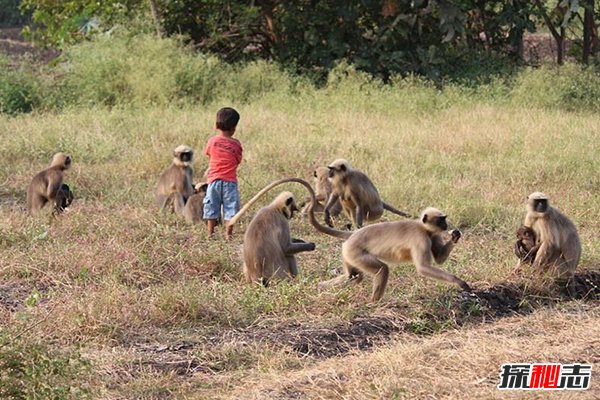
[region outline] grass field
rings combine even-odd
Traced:
[[[600,352],[600,321],[597,273],[600,269],[600,152],[598,115],[519,106],[409,87],[391,92],[352,89],[311,91],[293,96],[274,93],[239,106],[235,101],[177,108],[76,109],[0,119],[0,356],[11,357],[25,367],[22,381],[0,377],[19,390],[41,396],[63,387],[62,398],[143,399],[263,398],[268,399],[338,398],[356,399],[532,398],[529,392],[502,393],[496,387],[502,362],[584,362],[598,365]],[[267,289],[242,283],[240,255],[242,232],[252,213],[238,227],[233,243],[207,239],[204,226],[190,227],[174,215],[160,215],[153,205],[153,189],[160,172],[169,165],[172,149],[183,143],[196,149],[195,176],[199,179],[208,162],[201,152],[213,130],[215,110],[224,105],[235,105],[242,117],[236,136],[244,145],[244,160],[238,171],[243,202],[272,180],[291,175],[310,179],[313,167],[343,157],[370,176],[386,201],[414,214],[431,205],[447,211],[451,223],[462,230],[463,237],[443,267],[465,280],[476,290],[471,298],[448,286],[417,276],[411,264],[393,266],[389,285],[381,302],[370,305],[370,279],[358,286],[318,293],[317,282],[329,278],[340,262],[340,241],[318,233],[299,217],[290,222],[294,236],[317,243],[317,251],[299,255],[300,276],[294,282],[282,282]],[[543,289],[530,276],[507,278],[516,262],[512,249],[515,231],[524,216],[525,196],[537,189],[550,195],[552,203],[575,221],[582,239],[581,280],[590,290],[574,299],[553,288]],[[72,207],[55,221],[47,214],[35,219],[24,215],[25,189],[34,173],[47,165],[55,151],[71,152],[75,162],[66,179],[77,197]],[[593,375],[591,388],[584,392],[555,392],[552,398],[599,399],[600,389]],[[304,198],[304,188],[292,184],[284,187]],[[65,361],[52,368],[52,359]],[[263,199],[265,205],[276,191]]]

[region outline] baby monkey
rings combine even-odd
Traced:
[[[517,239],[514,250],[516,255],[519,259],[519,263],[524,262],[530,264],[532,264],[535,258],[539,245],[536,245],[536,236],[534,231],[529,227],[523,225],[518,228],[516,233]]]

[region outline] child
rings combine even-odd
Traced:
[[[204,202],[204,218],[207,222],[209,236],[213,235],[216,224],[221,215],[222,206],[227,240],[232,239],[233,227],[226,224],[240,210],[240,198],[237,186],[237,177],[236,170],[242,159],[242,147],[240,142],[233,138],[240,116],[238,112],[232,108],[226,107],[219,110],[216,117],[216,128],[218,135],[211,137],[206,145],[205,152],[209,157],[209,164],[207,180],[208,186]]]

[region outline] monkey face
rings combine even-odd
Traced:
[[[447,230],[448,226],[446,220],[446,216],[444,215],[439,217],[438,217],[436,221],[436,225],[442,230]]]
[[[433,232],[443,231],[448,229],[448,225],[446,221],[447,216],[442,213],[438,210],[433,208],[429,208],[424,213],[423,211],[421,219],[422,223],[426,225],[426,229]]]
[[[534,199],[533,202],[533,208],[536,212],[540,213],[544,213],[548,210],[549,204],[548,199]]]
[[[197,194],[206,194],[208,186],[208,184],[206,183],[199,183],[195,185],[194,186],[194,193]]]
[[[534,192],[528,196],[527,207],[528,212],[537,213],[543,214],[547,212],[550,206],[549,203],[549,199],[547,195],[541,192]]]
[[[285,202],[285,207],[283,211],[284,214],[287,219],[291,219],[293,216],[294,212],[300,211],[299,210],[295,202],[295,199],[292,197],[288,197]]]
[[[517,238],[523,240],[532,240],[533,238],[533,234],[531,228],[529,228],[525,226],[521,226],[517,231]]]
[[[329,178],[333,178],[334,177],[336,173],[341,174],[345,173],[349,169],[349,165],[347,161],[342,159],[337,159],[339,160],[336,160],[327,167],[329,170],[329,175],[328,173]]]
[[[193,152],[191,151],[187,151],[179,154],[179,159],[184,163],[188,163],[192,161],[193,156]]]

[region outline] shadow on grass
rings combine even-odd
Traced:
[[[361,317],[328,329],[312,327],[300,324],[291,324],[269,329],[251,330],[240,332],[246,340],[258,340],[288,347],[299,354],[319,358],[327,358],[342,355],[352,350],[365,350],[388,340],[394,335],[402,332],[425,335],[442,331],[450,327],[457,327],[468,324],[479,324],[495,321],[503,317],[514,315],[525,315],[538,309],[571,300],[600,300],[600,271],[583,271],[576,274],[568,286],[564,288],[556,287],[544,290],[527,286],[521,283],[505,283],[467,293],[450,291],[436,299],[429,299],[439,306],[427,307],[427,311],[409,319],[404,315]]]
[[[576,274],[571,283],[565,288],[554,287],[541,290],[523,283],[505,283],[467,293],[450,290],[434,298],[425,299],[422,308],[407,317],[406,308],[392,309],[384,316],[364,316],[329,328],[317,327],[309,323],[289,322],[276,326],[258,326],[221,332],[200,342],[194,343],[186,342],[140,348],[152,360],[141,363],[144,367],[163,373],[172,373],[185,376],[200,372],[217,372],[197,357],[198,348],[214,348],[229,343],[245,346],[259,344],[301,355],[321,359],[340,356],[354,350],[366,350],[386,342],[400,334],[427,335],[453,328],[488,323],[511,315],[525,315],[539,309],[574,300],[586,301],[600,300],[600,271],[583,271]]]

